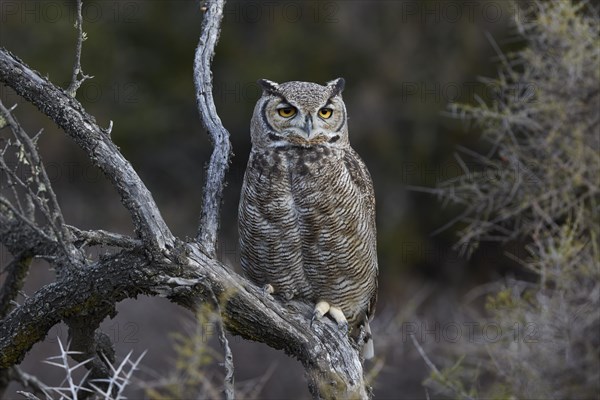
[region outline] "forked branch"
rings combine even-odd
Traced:
[[[72,269],[52,283],[42,288],[13,309],[0,323],[0,370],[18,364],[35,343],[43,339],[52,326],[63,320],[76,327],[87,318],[95,325],[107,316],[114,314],[116,302],[142,294],[161,296],[195,312],[202,301],[217,305],[225,328],[231,333],[281,349],[301,362],[306,369],[310,390],[315,398],[367,398],[371,395],[365,383],[359,352],[351,343],[346,333],[340,331],[334,323],[324,320],[310,326],[311,307],[301,303],[284,306],[215,259],[219,207],[221,201],[224,177],[231,151],[228,135],[216,112],[213,99],[210,63],[218,37],[224,1],[207,1],[201,37],[195,60],[195,78],[198,104],[203,122],[213,141],[214,148],[207,174],[200,228],[197,243],[184,243],[173,236],[161,216],[151,194],[108,135],[73,97],[44,78],[6,50],[0,48],[0,80],[56,122],[86,153],[94,165],[101,169],[120,195],[123,203],[130,213],[138,239],[103,231],[84,231],[65,225],[60,219],[60,228],[69,236],[69,243],[77,248],[99,244],[116,247],[120,251]],[[63,252],[57,239],[14,215],[11,203],[0,205],[0,241],[13,254],[23,252],[51,261]],[[233,397],[233,378],[229,376],[227,396]],[[227,356],[231,355],[222,334],[221,341]]]
[[[50,82],[6,50],[0,48],[0,81],[8,85],[19,95],[34,104],[39,110],[57,123],[86,153],[93,164],[101,169],[119,193],[123,204],[129,210],[136,232],[148,248],[158,257],[161,252],[174,246],[174,238],[161,216],[152,196],[131,165],[123,156],[105,131],[97,125],[95,118],[86,112],[81,104],[61,89]]]

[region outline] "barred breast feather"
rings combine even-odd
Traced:
[[[241,251],[241,265],[247,276],[267,293],[286,300],[295,299],[314,305],[312,321],[321,320],[326,314],[334,320],[341,329],[351,328],[351,336],[362,346],[365,359],[373,356],[373,344],[370,333],[369,321],[373,315],[376,299],[378,267],[376,249],[375,202],[371,178],[364,164],[349,142],[346,109],[341,94],[344,88],[344,79],[338,78],[324,85],[308,82],[288,82],[280,84],[266,80],[258,81],[264,92],[256,105],[251,124],[252,148],[244,179],[239,207],[239,227]]]
[[[288,298],[299,297],[312,301],[324,300],[339,306],[352,326],[359,318],[370,315],[375,302],[377,269],[374,195],[370,176],[362,161],[352,149],[333,149],[323,146],[309,148],[290,146],[251,152],[243,187],[239,210],[242,268],[252,280],[261,285],[269,283]]]

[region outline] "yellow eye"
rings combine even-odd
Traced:
[[[282,108],[278,109],[278,114],[282,117],[287,118],[291,117],[296,114],[296,109],[293,107],[284,107],[286,108]]]
[[[319,110],[319,116],[324,119],[328,119],[332,116],[333,110],[329,108],[323,108]]]

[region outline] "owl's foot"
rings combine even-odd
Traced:
[[[274,293],[274,288],[271,284],[267,284],[262,287],[262,292],[264,296],[270,295]]]
[[[329,313],[337,323],[339,329],[345,332],[349,331],[348,330],[348,323],[345,316],[342,311],[342,310],[336,307],[331,306],[329,312]]]
[[[310,326],[312,327],[312,325],[315,320],[320,320],[330,309],[330,304],[324,301],[321,301],[316,304],[311,320]]]
[[[337,324],[339,329],[346,331],[348,330],[348,323],[341,309],[335,306],[331,306],[328,302],[324,301],[319,301],[315,307],[311,321],[310,325],[311,327],[315,319],[320,320],[327,312],[335,320]]]

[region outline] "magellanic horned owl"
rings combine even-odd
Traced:
[[[249,278],[266,291],[287,300],[297,299],[314,305],[313,321],[328,314],[344,329],[350,328],[352,337],[364,340],[363,354],[365,358],[373,357],[373,346],[368,322],[373,316],[376,299],[378,268],[376,249],[375,203],[371,177],[362,160],[349,144],[346,109],[341,96],[345,79],[339,78],[324,85],[296,81],[279,84],[268,80],[258,81],[264,92],[256,105],[251,123],[252,147],[244,179],[239,208],[239,227],[241,250],[241,266]]]

